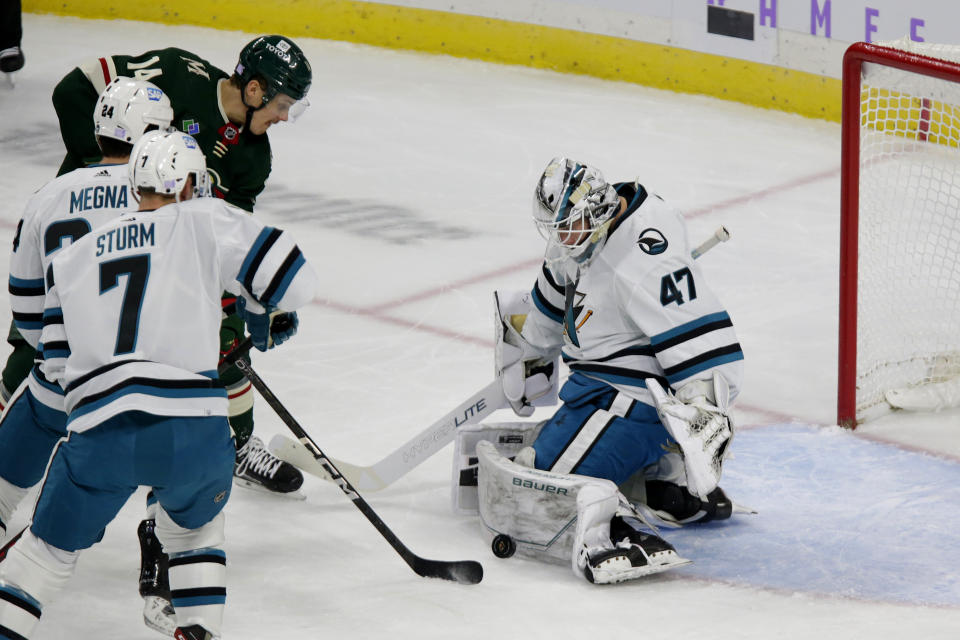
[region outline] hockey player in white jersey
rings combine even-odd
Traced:
[[[313,299],[318,278],[288,234],[262,224],[218,199],[204,197],[209,187],[204,158],[193,138],[179,132],[146,134],[135,147],[129,166],[131,185],[140,195],[139,210],[96,229],[56,256],[48,270],[40,347],[42,373],[64,387],[69,436],[54,453],[30,526],[0,565],[0,630],[11,637],[29,638],[45,607],[73,572],[79,551],[99,541],[106,526],[140,484],[152,487],[159,503],[156,532],[169,556],[169,578],[178,624],[174,637],[180,640],[210,640],[219,637],[225,596],[224,507],[230,493],[235,452],[227,419],[227,393],[216,375],[222,290],[235,293],[255,346],[262,351],[291,337],[296,331],[296,309]]]
[[[44,275],[50,263],[60,250],[101,225],[135,209],[137,204],[129,190],[127,163],[133,145],[148,129],[169,128],[173,114],[168,97],[150,82],[117,77],[102,93],[91,121],[104,154],[103,160],[96,165],[75,170],[49,182],[30,199],[17,228],[10,259],[9,284],[10,302],[15,325],[30,345],[36,348],[43,325],[42,316],[45,292]],[[46,379],[35,366],[31,374],[13,395],[0,423],[0,534],[4,530],[11,514],[30,487],[40,480],[54,446],[59,438],[66,435],[62,388]]]
[[[743,355],[730,318],[692,257],[686,227],[680,213],[635,181],[609,185],[598,170],[562,156],[550,161],[536,185],[533,220],[547,241],[545,260],[531,294],[498,297],[500,330],[496,359],[506,397],[519,415],[533,413],[529,403],[555,372],[543,369],[559,352],[572,373],[560,391],[561,407],[542,426],[531,447],[521,452],[516,461],[535,469],[528,482],[516,482],[520,467],[494,455],[480,455],[480,512],[489,531],[502,532],[517,524],[524,506],[504,497],[511,482],[520,494],[525,486],[541,489],[535,500],[543,500],[544,492],[566,496],[578,521],[571,561],[575,570],[592,582],[618,582],[669,568],[681,562],[671,546],[650,530],[616,487],[622,487],[632,501],[644,503],[664,520],[679,524],[729,518],[733,506],[718,485],[724,455],[732,433],[726,410],[740,389]]]
[[[91,125],[105,157],[95,165],[78,169],[53,180],[36,193],[28,203],[18,227],[10,260],[9,291],[15,325],[31,347],[36,348],[41,331],[44,296],[44,275],[50,263],[60,250],[101,225],[137,208],[137,203],[129,189],[127,164],[132,147],[146,131],[170,127],[173,111],[168,96],[151,82],[118,76],[103,90],[91,115]],[[31,486],[40,481],[56,442],[67,433],[62,387],[45,379],[38,367],[34,368],[11,398],[7,410],[0,419],[0,535],[18,504]],[[145,618],[150,626],[172,632],[173,609],[169,605],[169,591],[162,582],[166,570],[156,564],[165,559],[159,551],[152,554],[145,551],[140,590],[145,600]],[[147,520],[149,528],[139,532],[142,545],[160,547],[152,535],[152,520]]]

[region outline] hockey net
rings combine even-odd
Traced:
[[[932,410],[960,404],[960,47],[911,42],[904,40],[874,45],[858,43],[851,46],[844,59],[843,136],[838,423],[850,427],[895,408]]]

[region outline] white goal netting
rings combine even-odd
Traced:
[[[953,82],[876,63],[864,63],[861,75],[859,194],[857,370],[856,412],[859,420],[894,406],[935,409],[949,402],[951,381],[960,376],[960,76]],[[878,44],[931,57],[960,62],[960,47],[914,43],[905,40]],[[937,399],[945,392],[948,400]]]

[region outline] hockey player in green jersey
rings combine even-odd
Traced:
[[[94,137],[91,115],[99,93],[117,76],[128,76],[150,81],[168,93],[174,110],[173,126],[197,139],[205,156],[213,194],[251,213],[271,171],[271,150],[266,132],[275,123],[295,119],[307,105],[306,96],[312,81],[312,70],[302,50],[290,40],[275,34],[256,38],[243,48],[232,76],[189,51],[171,47],[135,55],[106,56],[80,65],[65,76],[54,89],[53,97],[67,154],[59,170],[59,175],[99,160],[101,153]],[[238,451],[236,471],[237,482],[248,487],[294,496],[302,483],[302,474],[296,468],[272,456],[259,438],[253,436],[253,390],[236,367],[222,377],[230,397],[230,422],[235,434]],[[27,375],[34,361],[34,351],[12,327],[8,341],[14,348],[3,371],[3,397],[4,403]],[[221,351],[229,351],[243,335],[243,322],[233,314],[222,323]]]
[[[196,139],[207,158],[209,175],[216,195],[251,213],[271,171],[270,144],[265,134],[271,125],[293,118],[302,110],[313,77],[309,64],[299,47],[282,36],[263,36],[250,43],[241,51],[236,70],[231,76],[192,53],[178,48],[160,49],[135,56],[117,55],[100,58],[73,69],[54,89],[53,97],[67,154],[60,169],[60,174],[98,160],[100,153],[92,134],[90,114],[99,92],[116,76],[123,75],[151,81],[170,95],[175,113],[173,125]]]

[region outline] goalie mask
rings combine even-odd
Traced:
[[[537,183],[533,205],[533,218],[541,234],[547,241],[545,260],[551,271],[563,281],[575,280],[575,272],[588,264],[604,244],[610,223],[618,211],[620,201],[615,189],[609,185],[598,170],[564,157],[556,157],[550,161]]]
[[[290,103],[287,109],[289,121],[295,120],[309,105],[306,95],[309,91],[312,81],[312,69],[303,51],[289,39],[278,35],[265,35],[257,38],[249,43],[241,50],[235,71],[243,87],[256,78],[262,79],[267,86],[260,105],[246,105],[251,109],[259,109],[281,93]]]
[[[150,129],[166,130],[170,125],[174,115],[169,97],[160,89],[150,82],[124,77],[116,77],[101,93],[94,112],[95,136],[110,138],[133,145]]]
[[[144,188],[161,195],[172,195],[178,199],[189,176],[193,178],[193,197],[204,197],[210,194],[210,187],[205,158],[196,140],[189,135],[178,131],[169,132],[151,132],[143,136],[134,147],[129,163],[129,179],[135,196],[139,202],[139,189]]]

